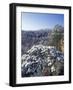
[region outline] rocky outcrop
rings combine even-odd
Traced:
[[[26,77],[37,76],[50,76],[59,75],[63,75],[64,73],[64,57],[63,53],[62,53],[59,51],[53,46],[45,46],[40,44],[38,45],[33,45],[26,53],[22,55],[21,60],[22,60],[21,63],[22,77]]]

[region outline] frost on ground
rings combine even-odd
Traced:
[[[54,46],[50,46],[38,45],[33,45],[31,49],[26,52],[26,54],[22,55],[21,60],[21,68],[22,72],[21,70],[22,74],[22,77],[26,77],[39,76],[53,76],[64,75],[64,54],[57,50]]]

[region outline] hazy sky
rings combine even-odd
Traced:
[[[56,14],[42,13],[28,13],[24,12],[26,13],[22,13],[22,22],[21,20],[22,24],[22,30],[36,30],[48,28],[51,29],[57,24],[64,26],[64,14]]]

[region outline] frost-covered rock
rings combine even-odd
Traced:
[[[63,64],[61,62],[62,61],[63,63],[64,57],[63,53],[62,53],[57,50],[56,49],[54,46],[47,46],[39,45],[36,45],[32,46],[33,47],[29,50],[28,50],[26,54],[22,55],[21,59],[22,58],[21,70],[22,68],[22,77],[35,76],[50,75],[52,75],[53,72],[56,71],[56,73],[58,71],[59,72],[59,70],[58,70],[57,71],[55,69],[56,69],[54,65],[54,63],[57,61],[61,63],[58,64]],[[47,71],[47,74],[44,72]],[[59,65],[61,66],[63,65]]]
[[[54,72],[55,71],[55,67],[54,64],[51,68],[51,72]]]

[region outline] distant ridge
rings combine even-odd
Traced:
[[[26,53],[26,51],[30,49],[33,45],[39,45],[37,44],[47,45],[47,47],[50,43],[52,38],[52,32],[53,34],[56,29],[58,32],[64,33],[64,27],[60,26],[61,25],[57,25],[53,28],[55,29],[41,29],[33,31],[31,30],[27,31],[25,30],[21,30],[21,43],[22,47],[21,45],[22,50],[22,54]]]

